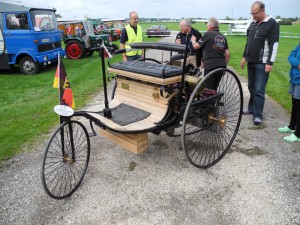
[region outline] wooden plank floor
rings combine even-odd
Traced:
[[[118,125],[111,120],[101,115],[94,113],[88,113],[92,116],[100,120],[106,127],[123,132],[137,132],[147,130],[155,127],[157,122],[162,120],[166,114],[168,109],[167,100],[159,95],[160,91],[159,87],[153,85],[145,84],[140,82],[134,81],[118,78],[117,81],[118,82],[116,91],[114,99],[109,103],[109,107],[112,108],[117,106],[123,103],[150,113],[148,117],[143,120],[136,122],[123,126]]]

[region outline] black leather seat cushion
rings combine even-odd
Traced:
[[[129,61],[125,62],[121,62],[112,64],[111,67],[112,68],[121,70],[140,74],[156,77],[161,78],[168,78],[180,75],[182,74],[182,67],[174,66],[170,65],[166,65],[154,63],[150,63],[139,61],[135,61],[127,62]]]
[[[185,45],[181,44],[172,43],[166,42],[140,42],[136,43],[132,43],[130,44],[131,48],[138,49],[156,49],[169,51],[180,52],[184,52],[185,50]]]

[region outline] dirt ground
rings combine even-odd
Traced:
[[[69,198],[62,200],[55,200],[47,196],[43,189],[41,181],[41,170],[43,153],[47,140],[41,140],[41,144],[20,154],[6,162],[0,169],[0,224],[6,225],[37,224],[41,225],[66,224],[119,224],[123,225],[144,224],[176,224],[180,225],[187,224],[254,225],[258,224],[265,225],[300,224],[300,143],[287,143],[281,140],[284,135],[277,132],[277,128],[287,124],[290,116],[288,112],[270,98],[266,98],[265,117],[261,126],[254,126],[250,116],[243,116],[241,126],[237,136],[230,150],[220,162],[208,169],[204,170],[195,168],[189,163],[180,147],[180,138],[172,138],[163,133],[159,135],[149,134],[149,148],[140,154],[136,155],[112,143],[102,136],[91,137],[91,156],[87,173],[79,189]],[[86,108],[103,107],[103,94],[99,93]],[[245,106],[249,98],[246,80],[240,76],[243,87]]]

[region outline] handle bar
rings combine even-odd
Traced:
[[[119,50],[115,50],[114,54],[120,54],[124,53],[129,52],[132,50],[130,49],[117,49]]]

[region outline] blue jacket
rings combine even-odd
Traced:
[[[295,84],[299,85],[300,83],[300,72],[299,68],[300,60],[300,42],[297,47],[293,50],[291,52],[289,56],[288,55],[288,60],[289,62],[292,66],[289,73],[291,79],[290,82],[291,84]]]

